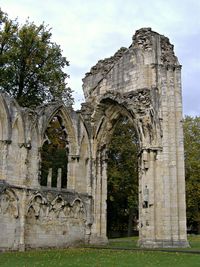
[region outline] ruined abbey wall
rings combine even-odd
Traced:
[[[0,231],[0,249],[20,249],[42,247],[64,247],[79,243],[93,243],[98,244],[107,242],[106,223],[107,175],[107,149],[115,124],[120,116],[127,116],[138,133],[138,137],[140,149],[139,162],[139,245],[145,247],[188,247],[186,231],[184,162],[182,116],[181,81],[181,67],[168,38],[157,33],[148,28],[144,28],[137,31],[133,37],[133,42],[129,48],[121,48],[113,57],[101,60],[88,72],[83,80],[83,88],[86,100],[82,105],[81,110],[76,112],[58,102],[40,106],[35,111],[19,107],[16,102],[5,95],[0,94]],[[46,186],[40,186],[41,148],[44,142],[46,130],[50,121],[55,115],[59,115],[62,119],[68,135],[69,148],[68,161],[67,188],[61,188],[58,178],[57,187],[51,187],[49,180]]]
[[[91,103],[94,108],[94,112],[91,118],[94,122],[95,139],[93,148],[94,158],[102,157],[105,152],[112,130],[117,119],[120,114],[128,116],[137,132],[140,143],[139,189],[140,233],[140,245],[145,247],[160,246],[187,246],[186,228],[185,201],[184,161],[183,140],[182,115],[181,76],[181,67],[175,54],[173,47],[168,38],[153,31],[149,28],[144,28],[137,31],[133,37],[133,42],[128,49],[122,48],[112,57],[98,62],[83,79],[83,88],[87,103]],[[97,215],[101,214],[102,222],[96,221],[96,227],[105,232],[104,220],[106,223],[105,207],[100,206],[97,200]],[[104,196],[103,204],[106,200],[106,194],[107,175],[99,175],[98,180],[103,181],[104,187],[99,193],[99,197]],[[146,187],[149,193],[148,208],[143,208],[144,192]],[[106,168],[106,163],[100,168],[99,172]]]
[[[74,111],[66,109],[62,103],[54,103],[40,107],[34,111],[24,108],[19,107],[17,103],[5,95],[0,95],[0,117],[1,121],[0,128],[0,152],[1,156],[0,161],[0,230],[1,228],[0,243],[1,249],[20,249],[38,247],[63,247],[75,244],[81,242],[83,243],[88,242],[88,228],[91,223],[91,194],[90,183],[87,177],[88,162],[89,162],[87,133],[81,119]],[[45,186],[40,186],[40,153],[44,138],[44,133],[49,122],[55,114],[60,114],[63,118],[64,123],[68,133],[69,145],[68,168],[68,185],[67,189],[61,187],[58,181],[57,187],[51,187],[51,181]],[[79,164],[83,166],[80,171]]]

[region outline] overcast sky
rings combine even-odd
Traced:
[[[82,79],[85,73],[100,59],[111,56],[122,46],[128,47],[131,44],[132,36],[136,30],[142,27],[150,27],[155,31],[168,37],[175,47],[175,52],[183,66],[182,71],[182,78],[184,113],[188,115],[196,115],[200,116],[200,90],[199,86],[200,68],[200,1],[198,0],[96,0],[1,0],[1,9],[8,14],[10,18],[18,17],[18,20],[23,23],[28,16],[36,25],[44,22],[52,27],[53,41],[60,45],[63,51],[63,55],[70,61],[70,66],[67,70],[71,77],[68,83],[74,91],[74,95],[76,103],[75,108],[79,108],[84,99],[82,91]]]

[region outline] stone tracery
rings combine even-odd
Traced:
[[[72,203],[71,203],[64,199],[62,195],[59,194],[56,196],[51,200],[49,200],[40,193],[36,192],[32,197],[28,205],[27,214],[28,218],[33,216],[37,219],[39,219],[42,223],[43,224],[50,222],[54,219],[58,219],[59,223],[70,219],[76,219],[85,221],[86,216],[85,211],[85,209],[82,200],[79,198],[74,199]]]
[[[19,207],[18,200],[15,195],[13,191],[8,189],[7,189],[3,191],[0,196],[0,214],[5,214],[9,213],[12,216],[17,219],[19,215]]]

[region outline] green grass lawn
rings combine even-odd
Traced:
[[[200,235],[192,235],[188,237],[188,240],[190,244],[192,250],[200,250]]]
[[[119,251],[99,249],[85,249],[84,248],[80,249],[52,250],[46,251],[32,251],[21,253],[4,253],[0,255],[0,267],[31,267],[35,266],[52,267],[62,267],[66,266],[81,267],[109,267],[126,267],[130,266],[139,267],[137,266],[146,267],[155,267],[159,266],[166,267],[174,266],[179,267],[184,267],[189,266],[193,267],[200,266],[200,255],[193,254],[189,254],[161,252],[123,251]]]
[[[138,248],[137,245],[138,237],[126,237],[124,238],[120,238],[110,239],[109,242],[108,247],[114,248],[118,247],[123,248]],[[190,235],[192,236],[188,236],[188,240],[190,245],[190,248],[183,248],[177,250],[199,250],[200,252],[200,235]],[[173,249],[168,249],[171,250]]]
[[[168,267],[172,266],[179,267],[184,267],[189,266],[193,267],[200,266],[200,255],[175,252],[141,251],[103,249],[81,248],[68,248],[70,249],[52,250],[44,250],[21,252],[0,253],[0,267],[32,267],[36,266],[47,267],[63,267],[67,266],[80,267],[120,267],[152,267]],[[136,247],[137,239],[135,238],[125,238],[121,239],[115,239],[110,241],[110,246],[116,247],[116,243],[122,247]],[[200,236],[195,237],[190,237],[189,239],[195,250],[200,249]]]

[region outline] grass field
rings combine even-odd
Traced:
[[[136,238],[125,238],[121,239],[110,240],[110,249],[77,248],[64,249],[60,250],[46,250],[34,251],[20,252],[0,253],[0,267],[50,267],[63,267],[67,266],[78,267],[119,267],[130,267],[128,266],[137,267],[172,267],[170,266],[179,267],[184,267],[189,266],[193,267],[200,266],[200,254],[189,254],[178,252],[139,251],[123,250],[112,250],[117,244],[124,248],[128,247],[131,248],[135,247],[137,242]],[[200,251],[200,236],[189,238],[193,249]]]
[[[138,237],[127,237],[123,238],[120,238],[110,239],[107,247],[116,248],[116,247],[127,248],[137,248],[137,245]],[[176,249],[179,250],[199,250],[200,252],[200,235],[190,235],[192,236],[188,236],[188,240],[190,245],[190,248],[186,248]],[[173,249],[168,249],[171,250]]]

